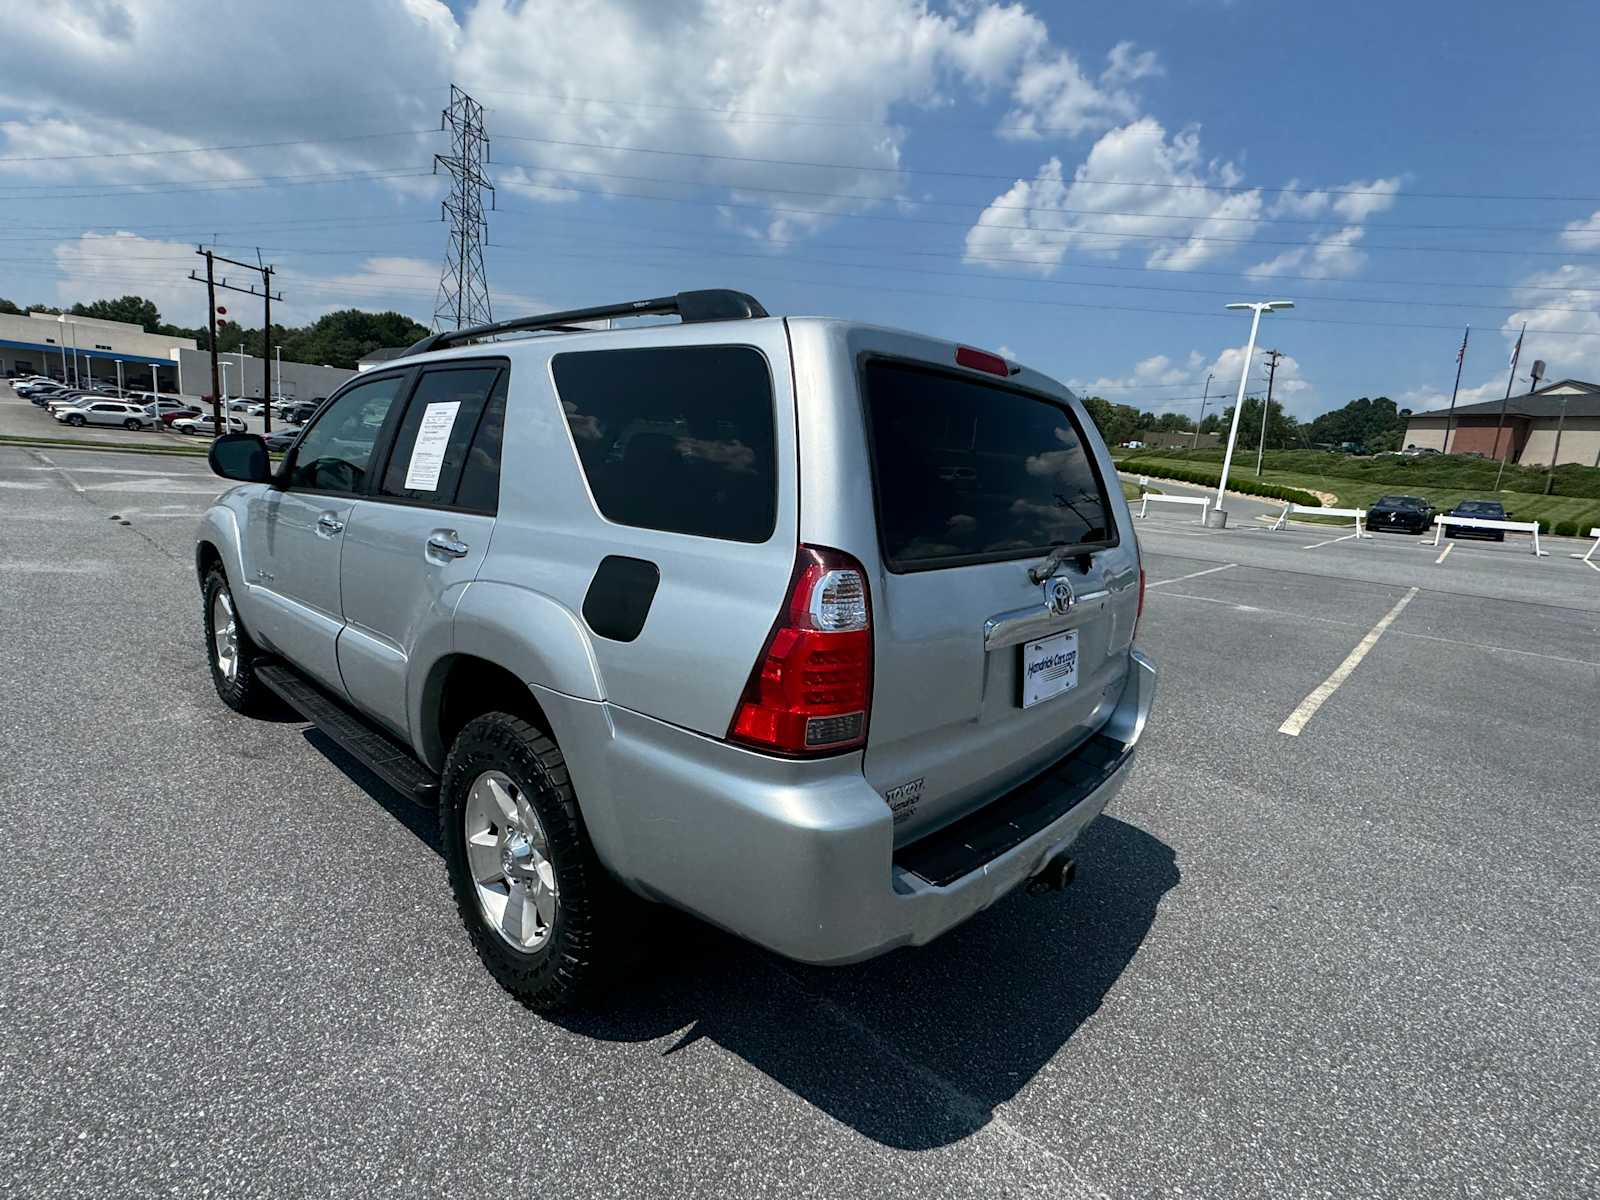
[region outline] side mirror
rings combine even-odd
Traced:
[[[270,459],[263,439],[258,434],[234,433],[221,436],[214,440],[208,453],[208,463],[214,473],[224,478],[250,483],[264,483],[271,479]]]

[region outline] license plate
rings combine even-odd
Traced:
[[[1022,707],[1027,708],[1073,689],[1078,682],[1078,632],[1074,630],[1026,643],[1022,648],[1022,666],[1023,674]]]

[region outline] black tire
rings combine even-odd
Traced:
[[[231,679],[222,669],[219,663],[213,617],[215,597],[219,591],[226,592],[230,606],[234,603],[225,573],[220,565],[213,565],[206,574],[202,588],[203,602],[203,621],[207,657],[214,686],[219,697],[229,708],[246,716],[271,716],[279,710],[276,698],[255,674],[254,663],[258,652],[244,628],[235,605],[233,611],[238,633],[237,652],[238,666]]]
[[[440,787],[439,818],[444,857],[458,910],[477,955],[501,986],[532,1010],[546,1011],[578,1004],[592,997],[618,964],[629,898],[599,863],[586,830],[562,753],[551,739],[527,721],[503,712],[491,712],[471,720],[455,739],[446,762]],[[486,924],[466,851],[466,804],[472,784],[486,771],[499,771],[510,777],[536,814],[546,834],[559,900],[548,939],[535,951],[519,951]]]
[[[85,423],[85,418],[78,414],[69,414],[66,419],[67,424],[74,427],[82,427]]]
[[[131,418],[124,422],[125,428],[131,431],[139,431],[142,427],[142,422]]]

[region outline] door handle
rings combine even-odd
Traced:
[[[324,513],[318,517],[317,525],[319,529],[330,535],[334,535],[340,533],[344,527],[345,523],[337,519],[330,513]]]
[[[458,539],[454,531],[433,533],[426,541],[429,552],[456,559],[466,556],[470,550],[470,546]]]

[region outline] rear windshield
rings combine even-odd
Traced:
[[[566,419],[597,506],[606,518],[619,524],[755,544],[766,541],[775,530],[777,485],[774,404],[771,378],[764,355],[750,347],[700,346],[624,349],[560,354],[551,361],[555,384]]]
[[[871,436],[882,552],[891,570],[913,570],[1042,554],[1055,545],[1096,545],[1111,541],[1110,508],[1102,483],[1085,445],[1084,434],[1065,405],[1039,396],[903,363],[876,360],[865,367],[866,405]]]

